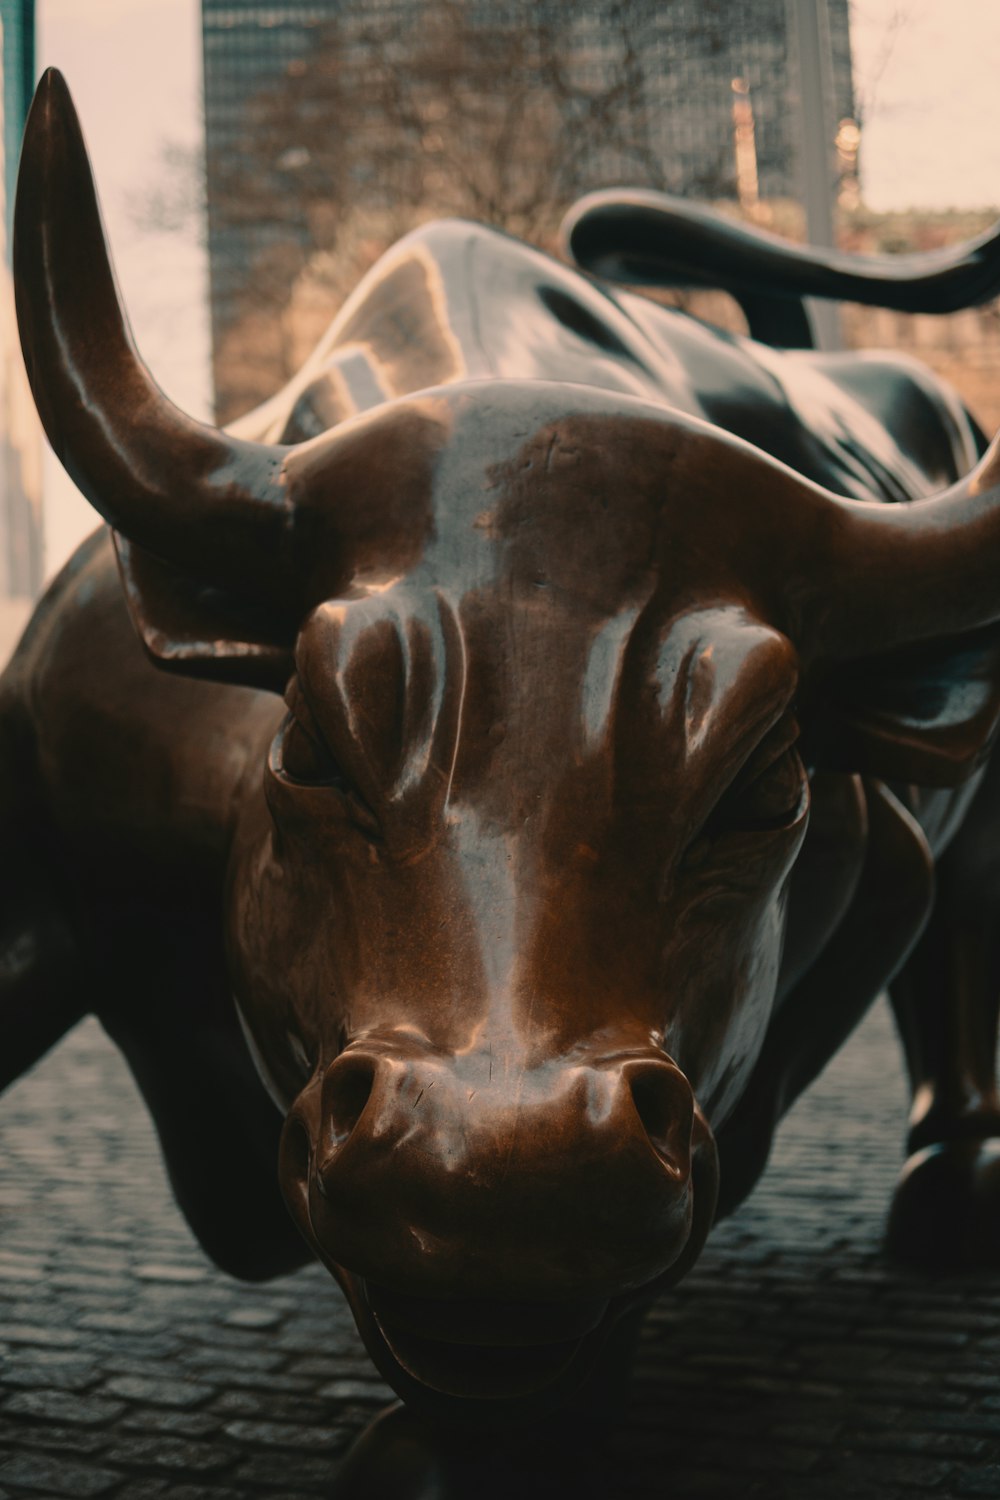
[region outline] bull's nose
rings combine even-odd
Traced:
[[[348,1054],[338,1059],[328,1071],[323,1083],[322,1094],[322,1108],[324,1128],[322,1141],[321,1176],[327,1160],[345,1144],[354,1132],[371,1098],[375,1085],[379,1064],[377,1059],[361,1052]]]
[[[298,1126],[299,1150],[285,1156],[285,1193],[308,1212],[311,1232],[328,1260],[386,1287],[432,1295],[540,1298],[614,1294],[652,1279],[670,1266],[683,1249],[689,1232],[694,1099],[684,1075],[662,1054],[634,1051],[503,1067],[475,1057],[442,1055],[401,1038],[350,1046],[314,1085],[307,1152]]]
[[[666,1169],[678,1183],[686,1183],[690,1174],[694,1107],[694,1097],[686,1078],[673,1064],[661,1059],[631,1059],[621,1066],[621,1079],[630,1096],[637,1120],[648,1141]]]
[[[592,1125],[613,1121],[612,1129],[635,1129],[636,1123],[668,1172],[679,1180],[689,1174],[694,1098],[684,1075],[665,1058],[629,1056],[623,1063],[610,1060],[593,1070],[573,1069],[575,1087],[562,1099],[560,1085],[565,1082],[556,1069],[546,1071],[553,1084],[553,1115],[570,1114],[582,1103]],[[335,1162],[337,1155],[356,1130],[375,1095],[366,1128],[376,1138],[403,1123],[395,1111],[409,1105],[414,1112],[433,1088],[444,1085],[444,1096],[457,1092],[442,1061],[396,1051],[378,1056],[362,1049],[345,1053],[327,1070],[322,1089],[323,1133],[320,1160],[321,1179]],[[467,1110],[452,1121],[457,1133],[464,1135]],[[631,1121],[621,1106],[630,1100],[635,1118]],[[471,1106],[477,1091],[468,1089],[466,1103]]]

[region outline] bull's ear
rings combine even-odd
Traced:
[[[282,693],[293,670],[294,627],[277,617],[273,607],[257,607],[197,580],[119,535],[113,533],[128,610],[143,644],[157,666],[184,674]]]
[[[965,780],[987,758],[1000,726],[1000,626],[996,625],[964,635],[910,646],[841,665],[815,689],[808,720],[808,753],[815,764],[928,786],[954,786]]]

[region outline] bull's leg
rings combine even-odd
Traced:
[[[1000,869],[996,841],[1000,818],[1000,770],[993,764],[958,835],[939,861],[937,898],[932,919],[906,967],[891,986],[891,997],[903,1043],[913,1094],[907,1149],[909,1157],[894,1196],[888,1228],[889,1249],[899,1258],[937,1266],[1000,1263],[1000,1099],[997,1092],[996,1059],[1000,981]]]
[[[220,1268],[242,1279],[259,1282],[308,1264],[312,1256],[288,1214],[278,1188],[277,1159],[282,1116],[259,1079],[238,1023],[229,988],[219,933],[222,917],[208,891],[197,905],[162,892],[155,906],[119,904],[96,928],[106,955],[107,986],[95,1011],[126,1058],[156,1126],[174,1195],[201,1247]]]
[[[35,796],[26,738],[10,695],[0,690],[0,847],[4,852],[0,868],[0,1091],[19,1077],[68,1031],[89,1008],[90,994],[84,965],[62,911],[58,881],[42,815]]]

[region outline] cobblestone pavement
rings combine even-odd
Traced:
[[[233,1283],[206,1264],[171,1201],[150,1127],[124,1065],[94,1022],[87,1022],[0,1102],[0,1497],[112,1497],[116,1500],[301,1500],[326,1494],[341,1451],[390,1395],[372,1371],[334,1285],[317,1268],[262,1288]],[[902,1134],[903,1088],[888,1015],[881,1006],[785,1124],[768,1176],[747,1207],[716,1233],[696,1270],[650,1317],[629,1412],[610,1443],[616,1476],[608,1497],[821,1500],[825,1497],[1000,1496],[1000,1275],[931,1280],[890,1268],[879,1257],[879,1237]]]

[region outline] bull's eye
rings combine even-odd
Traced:
[[[807,785],[806,773],[797,749],[798,727],[792,718],[784,718],[757,746],[717,804],[704,831],[711,840],[726,832],[779,830],[796,822],[804,808]]]
[[[795,821],[802,807],[805,785],[805,771],[796,747],[792,745],[764,769],[747,780],[741,779],[720,802],[716,813],[727,826],[743,829],[778,829]]]

